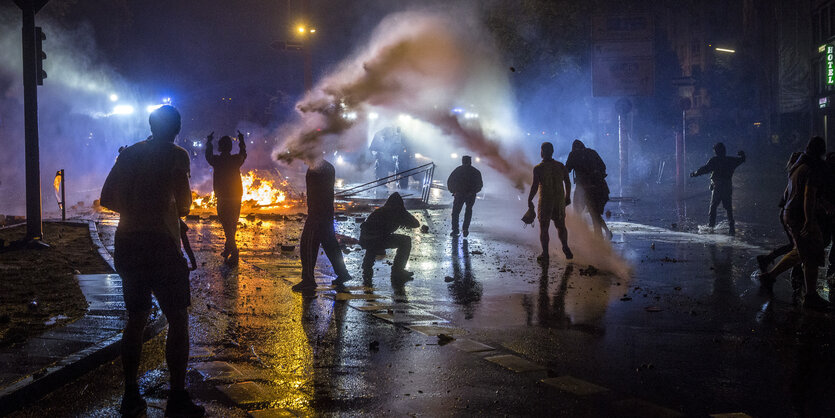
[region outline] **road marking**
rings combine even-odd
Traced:
[[[225,385],[219,385],[215,387],[229,398],[233,402],[238,405],[250,405],[261,404],[271,402],[276,399],[276,395],[273,391],[261,384],[254,382],[249,381]]]
[[[583,380],[566,375],[561,377],[543,379],[542,382],[546,384],[554,387],[562,391],[581,396],[585,396],[610,391],[606,388]]]
[[[496,355],[498,356],[485,357],[486,360],[498,364],[517,373],[545,370],[545,368],[535,363],[529,361],[517,356],[511,355]]]
[[[437,336],[441,334],[450,335],[458,335],[465,334],[466,331],[457,328],[445,327],[430,325],[408,325],[407,328],[411,330],[422,334],[428,336],[433,337]]]
[[[450,345],[462,351],[471,353],[487,351],[491,351],[495,349],[494,348],[485,344],[475,341],[467,339],[461,339],[455,341]]]

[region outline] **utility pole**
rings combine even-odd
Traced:
[[[42,216],[39,154],[37,86],[42,83],[45,74],[42,70],[41,62],[46,57],[40,49],[41,41],[45,39],[42,31],[35,24],[35,16],[49,0],[14,0],[22,12],[22,53],[24,96],[25,134],[26,209],[27,229],[25,242],[42,243]]]
[[[625,119],[632,109],[632,104],[630,100],[626,98],[621,98],[614,104],[618,115],[618,137],[619,159],[619,187],[621,196],[625,195],[624,187],[628,187],[629,181],[629,134],[626,129],[625,124]]]

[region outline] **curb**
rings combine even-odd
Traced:
[[[114,359],[120,355],[122,334],[120,330],[109,337],[71,354],[56,362],[44,368],[24,377],[16,382],[0,390],[0,416],[9,414],[37,400],[105,363]],[[164,316],[159,313],[159,309],[156,305],[143,336],[144,342],[160,334],[167,324]],[[100,255],[109,266],[113,268],[113,258],[103,245],[98,236],[97,228],[94,221],[88,221],[90,236]],[[82,318],[94,316],[89,310]],[[49,331],[59,330],[63,328],[56,328]]]

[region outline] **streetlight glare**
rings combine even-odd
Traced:
[[[110,100],[110,101],[114,102],[118,100],[118,95],[114,94],[110,94],[109,98]]]
[[[118,115],[126,115],[131,114],[135,111],[134,110],[133,106],[129,105],[121,104],[123,105],[118,105],[114,107],[112,113]]]
[[[305,33],[306,30],[304,26],[299,26],[297,29],[299,33]]]
[[[716,51],[721,52],[731,53],[735,53],[735,50],[726,48],[715,48]]]
[[[310,32],[311,33],[315,33],[316,31],[316,29],[310,29],[309,33]]]

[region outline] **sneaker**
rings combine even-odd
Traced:
[[[123,396],[119,410],[122,417],[142,417],[146,415],[147,405],[146,401],[141,396],[137,389],[135,392],[127,393]]]
[[[569,247],[568,246],[564,246],[562,250],[567,260],[569,260],[573,259],[573,254]]]
[[[756,258],[757,263],[759,268],[759,272],[766,273],[769,265],[770,265],[770,261],[769,261],[767,256],[765,255],[758,255]]]
[[[467,229],[464,229],[463,232],[463,237],[468,237],[469,233]]]
[[[306,293],[315,291],[317,287],[316,282],[308,282],[304,281],[298,283],[290,288],[295,292],[299,292]]]
[[[407,280],[411,280],[413,277],[414,273],[410,271],[403,269],[392,269],[392,273],[391,274],[393,279]]]
[[[348,276],[344,276],[338,277],[331,282],[332,286],[342,286],[347,282],[353,279],[350,275],[346,275]]]
[[[183,418],[200,417],[205,416],[205,407],[196,404],[191,400],[187,391],[183,390],[184,391],[171,391],[168,400],[165,411],[165,417],[179,417]]]
[[[757,279],[760,283],[761,287],[770,290],[772,289],[776,279],[766,272],[762,272],[757,274]]]

